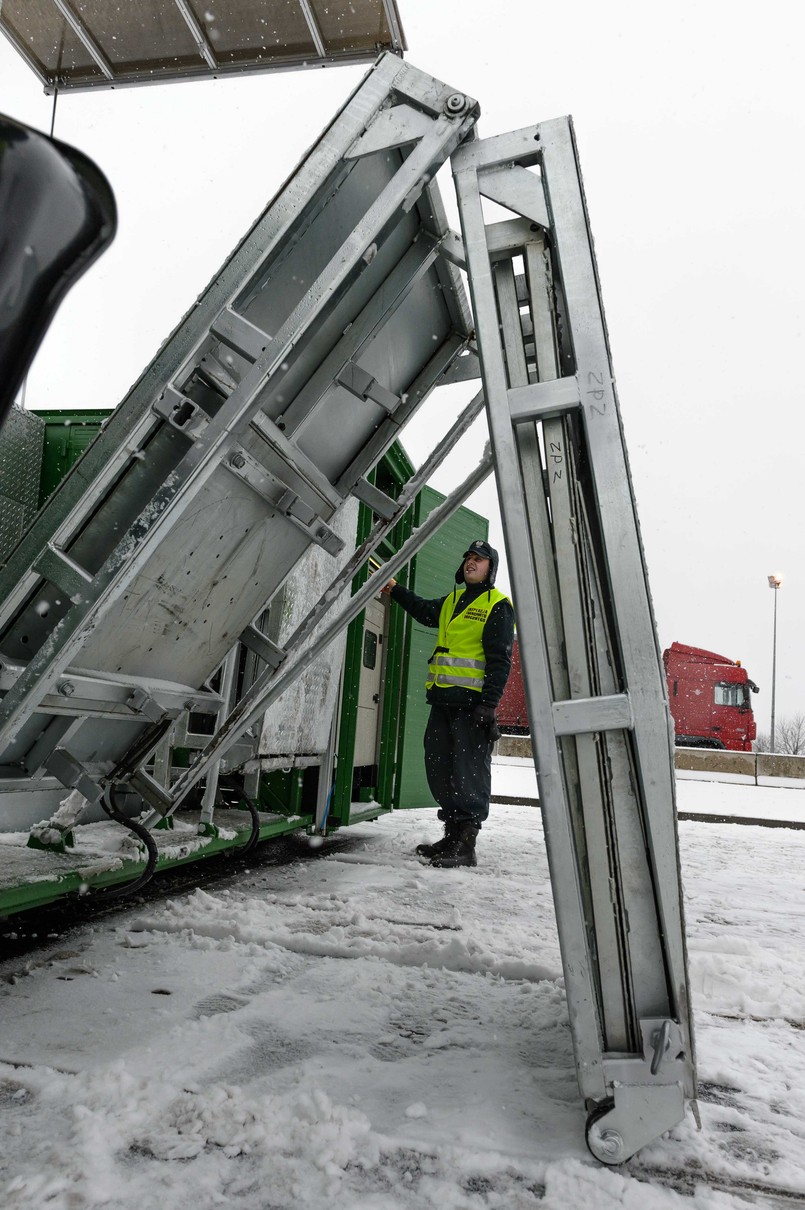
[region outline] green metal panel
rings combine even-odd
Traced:
[[[404,613],[389,604],[387,626],[384,682],[377,800],[385,806],[397,807],[399,799],[398,760],[405,723],[404,695],[405,673],[407,661],[407,619]],[[414,472],[414,468],[401,446],[394,444],[377,469],[377,485],[386,493],[396,498],[404,485]],[[415,522],[415,509],[410,509],[391,532],[378,552],[381,559],[386,558],[401,547],[412,534]]]
[[[400,789],[399,762],[406,722],[405,698],[407,665],[407,618],[403,611],[393,606],[389,607],[382,726],[381,730],[378,801],[398,807]],[[391,533],[395,550],[399,548],[410,535],[414,525],[412,509]]]
[[[350,810],[352,802],[353,766],[357,721],[357,688],[360,676],[365,615],[362,611],[348,627],[343,676],[343,683],[336,764],[336,774],[327,819],[328,827],[344,826],[350,822]],[[361,543],[369,534],[372,523],[372,513],[365,505],[361,504],[359,509],[357,531],[357,544]],[[368,568],[362,568],[354,578],[352,586],[353,593],[366,581]],[[370,481],[375,481],[375,471],[369,477]]]
[[[283,814],[297,815],[303,813],[304,769],[293,769],[289,770],[274,770],[263,774],[260,779],[260,789],[258,809]]]
[[[45,433],[40,484],[39,507],[48,498],[97,434],[106,418],[111,414],[111,409],[94,409],[74,412],[40,412],[34,413],[45,423]]]
[[[429,709],[425,700],[425,684],[428,661],[435,643],[436,632],[407,618],[408,646],[403,684],[400,738],[397,756],[397,808],[411,808],[436,805],[427,786],[423,756],[423,737]],[[457,511],[415,557],[410,568],[409,586],[423,598],[438,598],[454,588],[453,576],[461,561],[461,556],[474,539],[487,539],[489,521],[465,507]],[[419,525],[445,497],[430,487],[424,487],[417,500],[415,524]]]
[[[375,793],[375,815],[389,809],[436,806],[426,784],[422,742],[428,711],[425,696],[425,675],[436,632],[421,626],[392,604],[386,641],[386,667],[379,765]],[[397,578],[425,597],[439,597],[453,587],[453,573],[471,540],[488,537],[488,521],[473,511],[462,507],[419,552],[408,569],[402,569]],[[329,819],[334,827],[356,821],[352,780],[357,708],[357,691],[365,620],[362,613],[349,627],[345,661],[337,772]],[[425,486],[407,515],[400,521],[378,553],[381,559],[399,548],[411,533],[445,497],[433,489]],[[376,483],[385,493],[396,497],[414,469],[401,447],[395,444],[376,470]],[[362,504],[358,524],[358,542],[362,541],[370,531],[373,516]],[[366,579],[365,573],[355,579],[353,591]]]
[[[363,611],[350,625],[347,632],[338,746],[336,775],[330,807],[328,813],[328,826],[341,826],[349,823],[352,800],[353,766],[357,721],[357,686],[359,681],[363,642],[364,616]],[[366,570],[362,569],[354,579],[353,592],[366,580]],[[359,517],[358,542],[365,538]]]

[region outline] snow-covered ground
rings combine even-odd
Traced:
[[[412,856],[414,845],[436,831],[432,813],[404,812],[350,829],[285,865],[255,863],[248,875],[86,924],[30,955],[0,964],[3,1034],[0,1050],[0,1201],[1,1210],[210,1210],[221,1206],[245,1210],[529,1210],[686,1210],[805,1204],[805,992],[803,927],[805,831],[689,821],[680,824],[704,1129],[699,1134],[692,1117],[620,1169],[601,1168],[584,1149],[585,1114],[577,1093],[540,816],[531,805],[496,805],[480,839],[477,870],[436,871]],[[688,781],[679,783],[680,809],[708,813],[803,811],[805,792]],[[526,775],[498,767],[495,774],[498,794]]]

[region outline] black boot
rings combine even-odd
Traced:
[[[417,855],[430,859],[444,851],[450,842],[452,832],[456,829],[456,824],[451,821],[444,822],[444,834],[442,839],[432,844],[421,844],[416,847],[415,851]]]
[[[473,867],[477,865],[475,850],[476,839],[481,825],[471,822],[462,822],[454,826],[443,848],[433,858],[431,864],[438,868]]]

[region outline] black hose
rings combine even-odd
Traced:
[[[103,809],[110,818],[126,827],[144,843],[148,854],[144,870],[131,882],[121,887],[105,889],[102,893],[104,899],[125,897],[132,894],[150,881],[155,871],[159,855],[157,845],[150,831],[138,821],[123,814],[114,803],[115,788],[110,784],[100,801]]]
[[[254,800],[249,796],[242,792],[241,797],[247,808],[250,814],[252,823],[251,831],[248,839],[238,852],[244,854],[253,850],[260,838],[260,820],[257,806]]]

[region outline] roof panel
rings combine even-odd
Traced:
[[[99,67],[95,64],[89,51],[50,0],[5,0],[0,7],[0,26],[32,66],[36,63],[40,71],[55,75],[63,72],[82,74],[88,71],[92,74],[103,75]]]
[[[289,56],[318,57],[310,28],[298,0],[268,3],[264,0],[238,0],[237,4],[220,5],[209,0],[189,0],[189,4],[200,26],[204,31],[216,58],[239,63],[254,58],[273,62]]]
[[[127,0],[1,0],[0,28],[42,81],[46,91],[108,87],[255,72],[373,61],[382,49],[401,53],[405,48],[396,0]]]
[[[182,63],[195,62],[198,58],[198,49],[182,13],[172,0],[138,0],[127,5],[116,5],[107,0],[73,0],[70,7],[114,69],[133,69],[146,62],[151,66],[162,66],[171,62]]]
[[[364,49],[369,52],[379,45],[386,45],[391,36],[387,15],[382,5],[372,0],[311,0],[310,5],[329,53],[350,49]]]

